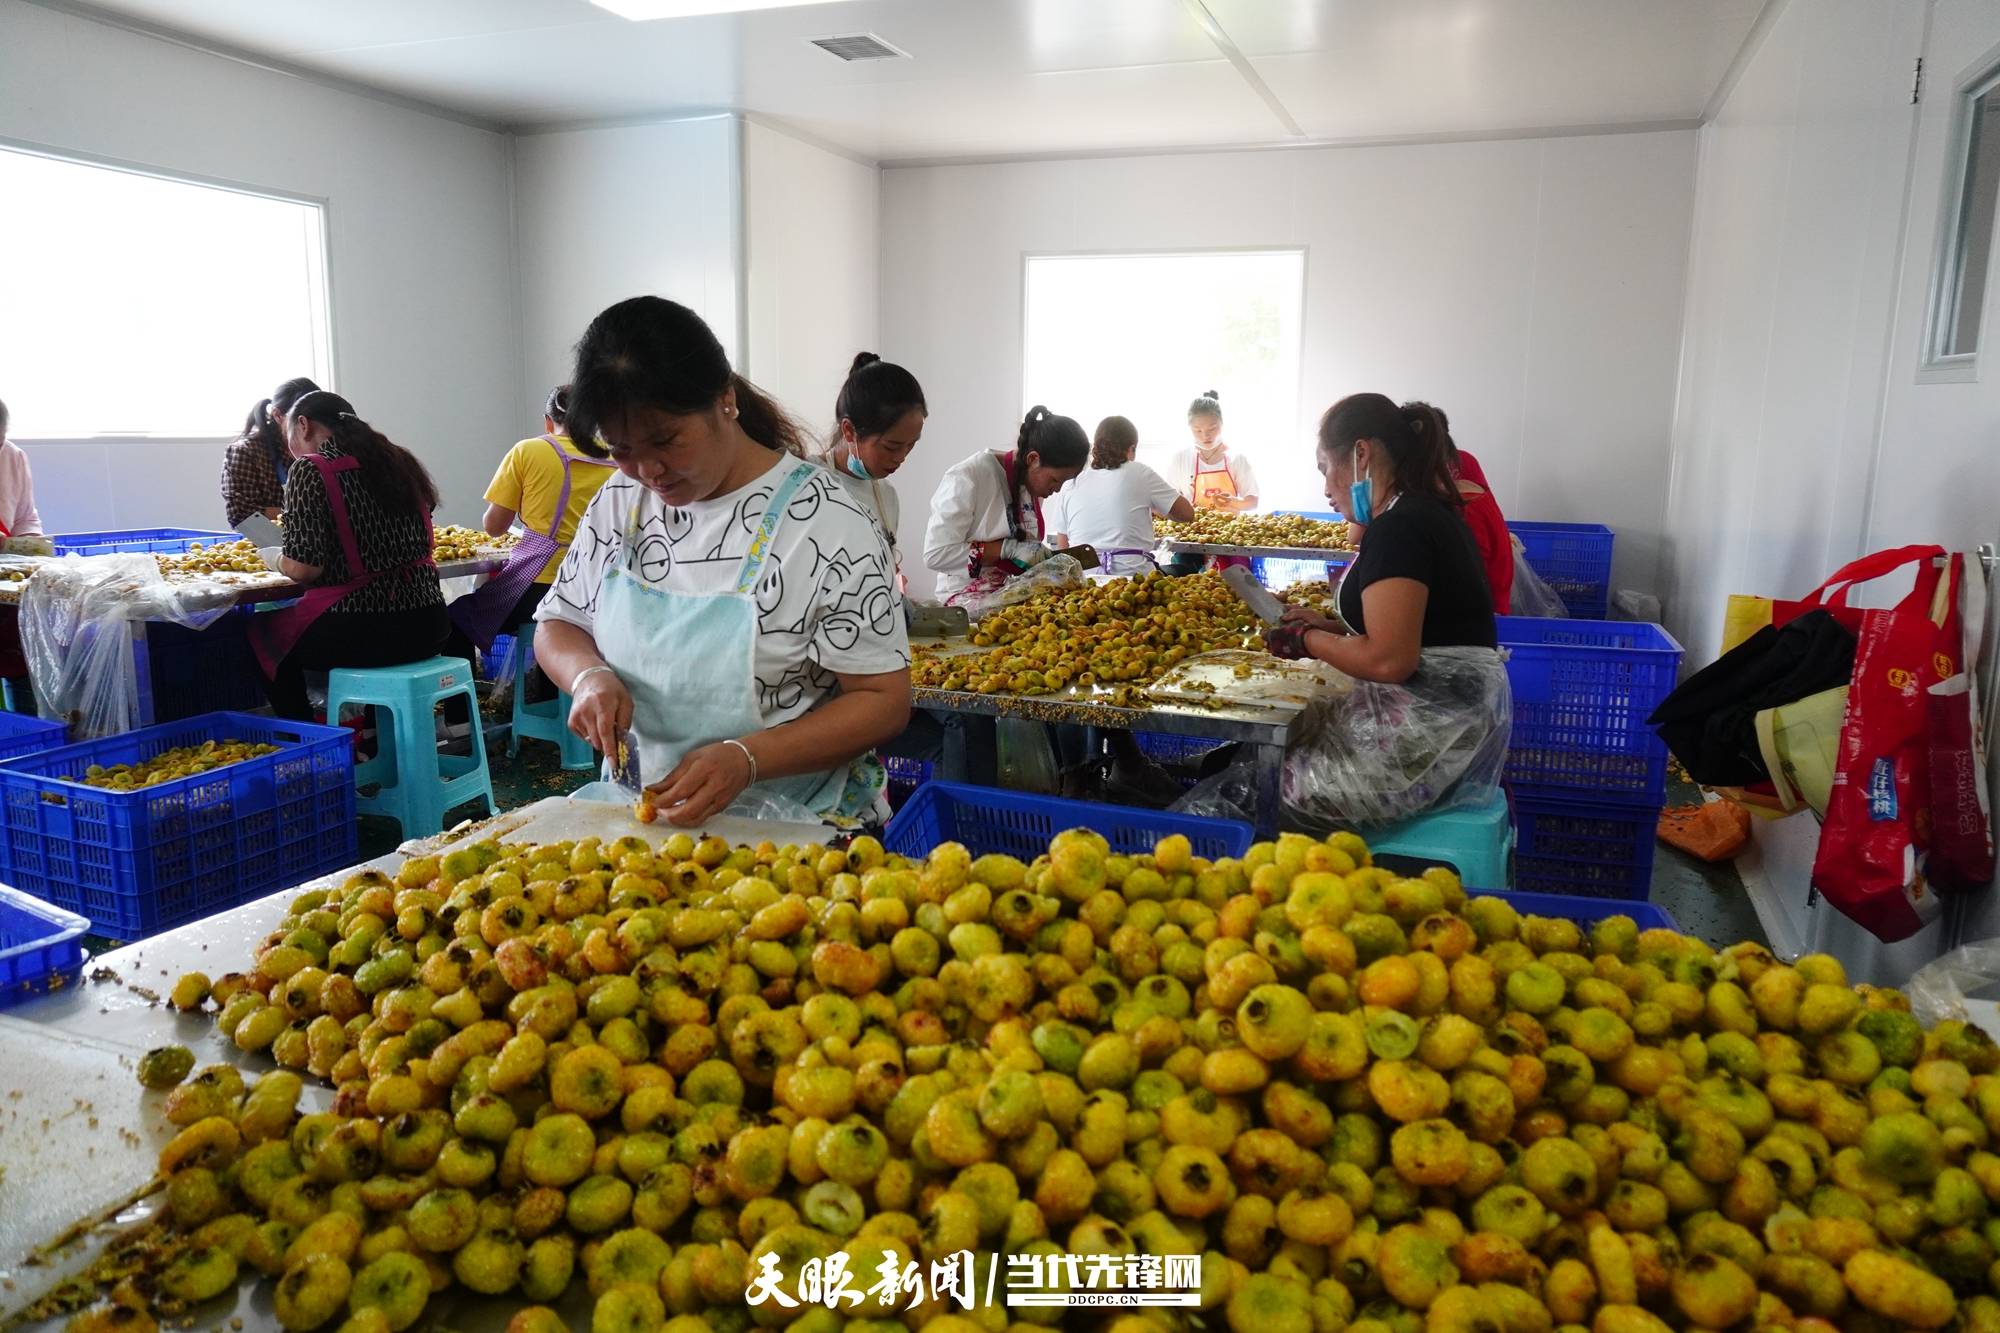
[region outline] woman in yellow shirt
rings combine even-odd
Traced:
[[[597,492],[614,471],[610,462],[580,453],[565,433],[569,385],[552,389],[545,405],[545,433],[514,445],[501,462],[484,496],[489,503],[482,525],[490,536],[504,535],[518,518],[525,531],[506,566],[474,593],[451,604],[454,624],[484,651],[499,633],[515,634],[534,617],[535,610],[554,581],[581,518]]]

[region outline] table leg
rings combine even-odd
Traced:
[[[135,672],[136,708],[134,723],[136,727],[153,726],[155,719],[155,706],[150,671],[150,654],[146,620],[135,618],[129,622]]]
[[[1282,768],[1286,751],[1284,745],[1265,745],[1254,746],[1254,760],[1256,768],[1256,831],[1262,838],[1273,838],[1277,835],[1280,809]]]

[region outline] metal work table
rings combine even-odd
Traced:
[[[215,975],[249,968],[255,946],[281,920],[290,901],[304,890],[339,885],[364,868],[394,873],[406,858],[488,839],[544,842],[638,834],[657,844],[672,830],[663,825],[641,826],[626,806],[556,797],[447,833],[88,960],[79,984],[0,1012],[0,1325],[97,1256],[107,1227],[43,1265],[26,1264],[29,1254],[83,1221],[98,1218],[150,1178],[171,1131],[159,1113],[165,1094],[141,1089],[134,1072],[138,1056],[156,1046],[178,1042],[194,1051],[197,1067],[229,1062],[253,1077],[275,1067],[267,1053],[243,1053],[216,1028],[213,1015],[181,1015],[162,1002],[177,977],[193,969]],[[457,1287],[430,1304],[418,1329],[447,1328],[498,1333],[525,1298],[486,1300]],[[249,1329],[276,1327],[268,1283],[252,1279],[197,1310],[196,1326],[225,1328],[233,1316]],[[717,817],[703,830],[736,842],[816,843],[833,834],[825,827]],[[588,1295],[579,1279],[561,1309],[572,1328],[588,1328]],[[332,1089],[308,1076],[302,1110],[321,1110],[331,1103]],[[150,1214],[157,1198],[122,1212],[121,1221],[136,1221]],[[59,1333],[61,1318],[21,1326],[32,1333]]]
[[[1161,550],[1174,554],[1313,561],[1342,566],[1351,563],[1357,553],[1353,550],[1328,548],[1252,546],[1171,541],[1161,543]]]

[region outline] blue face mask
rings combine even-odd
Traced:
[[[873,480],[872,476],[856,452],[850,450],[846,460],[846,467],[849,473],[860,479]]]
[[[1350,484],[1350,505],[1347,517],[1352,522],[1365,526],[1373,520],[1373,486],[1372,477],[1363,476]],[[1357,461],[1356,470],[1360,470]]]

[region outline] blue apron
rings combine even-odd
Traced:
[[[594,619],[595,646],[632,694],[642,779],[653,783],[668,774],[695,748],[763,730],[767,725],[758,703],[755,664],[758,613],[754,593],[774,536],[799,488],[812,475],[812,465],[800,462],[781,480],[768,503],[729,592],[701,594],[653,586],[634,576],[641,505],[635,503],[619,555],[606,573]],[[792,801],[817,815],[859,819],[874,813],[887,779],[878,760],[868,754],[833,771],[768,779],[745,791],[744,797],[769,796]]]

